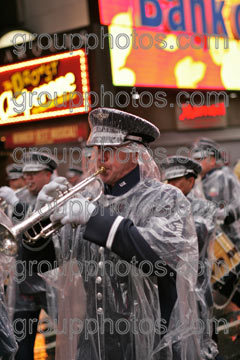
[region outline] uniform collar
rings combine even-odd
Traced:
[[[140,180],[140,175],[139,166],[137,165],[134,169],[122,178],[113,186],[108,185],[106,184],[104,185],[105,189],[105,193],[106,195],[119,196],[123,195],[136,185]]]

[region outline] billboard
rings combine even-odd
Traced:
[[[88,96],[89,92],[89,82],[87,58],[85,51],[81,49],[76,51],[63,53],[44,57],[4,66],[0,66],[0,125],[12,124],[39,120],[88,112],[89,108]]]
[[[108,33],[111,59],[112,77],[114,86],[133,86],[194,89],[240,90],[240,74],[238,67],[240,56],[240,0],[198,0],[116,0],[112,2],[105,0],[99,0],[100,19],[101,23],[108,26]]]

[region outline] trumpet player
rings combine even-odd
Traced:
[[[63,207],[53,210],[51,221],[64,225],[59,235],[64,251],[59,259],[59,265],[63,259],[76,261],[81,271],[86,300],[85,306],[83,297],[74,297],[74,293],[66,291],[71,281],[75,283],[79,275],[66,276],[65,283],[61,274],[61,290],[65,295],[60,297],[61,312],[70,313],[69,303],[80,312],[84,309],[78,319],[83,321],[82,326],[78,333],[78,350],[71,352],[71,359],[112,360],[150,360],[162,358],[166,360],[201,360],[200,338],[193,329],[193,324],[197,319],[195,284],[197,279],[198,249],[196,233],[189,203],[180,190],[160,182],[159,170],[146,146],[159,137],[159,130],[151,123],[134,115],[114,109],[99,108],[90,112],[89,119],[91,130],[87,145],[94,147],[91,160],[98,167],[103,166],[105,170],[100,176],[104,184],[104,193],[97,203],[92,203],[81,194],[77,197],[68,199]],[[53,202],[59,183],[56,181],[44,186],[38,197],[38,203]],[[68,338],[57,343],[56,354],[66,354],[66,346],[70,346],[73,333]],[[39,245],[32,243],[25,249],[29,258],[41,258],[41,251],[30,251]],[[95,271],[90,271],[89,264],[94,266]],[[69,224],[75,225],[73,230]]]
[[[18,344],[18,350],[15,356],[15,360],[33,360],[34,356],[33,352],[39,316],[41,308],[48,312],[46,296],[46,285],[43,279],[36,274],[32,274],[31,266],[25,255],[24,249],[20,244],[17,260],[17,280],[15,286],[14,320],[16,337]],[[44,185],[48,184],[54,171],[57,167],[57,162],[55,158],[46,153],[34,151],[26,153],[24,160],[23,170],[23,176],[27,188],[23,196],[19,200],[15,194],[13,220],[20,223],[34,211],[38,194]],[[53,245],[48,255],[55,257]],[[39,262],[35,261],[34,266],[37,268]]]

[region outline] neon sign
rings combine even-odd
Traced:
[[[225,103],[220,103],[218,104],[213,104],[209,106],[205,105],[201,106],[192,106],[191,104],[183,105],[181,108],[182,112],[179,116],[179,120],[182,121],[186,120],[190,120],[203,117],[209,117],[224,116],[226,113]]]
[[[194,129],[209,128],[226,127],[226,108],[224,102],[221,102],[216,104],[197,106],[189,104],[182,104],[182,106],[176,108],[177,122],[177,126],[178,130],[185,130]]]
[[[0,125],[36,120],[88,112],[89,108],[88,96],[89,92],[89,81],[88,74],[87,57],[84,50],[78,50],[71,53],[64,53],[10,65],[0,67]]]

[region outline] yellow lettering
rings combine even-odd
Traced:
[[[57,75],[57,73],[58,61],[55,61],[51,62],[52,73],[54,75],[52,76]]]
[[[47,64],[45,69],[45,73],[47,76],[46,75],[45,80],[47,83],[51,81],[53,76],[52,77],[51,66],[50,64]]]
[[[28,70],[24,70],[22,74],[24,83],[24,86],[27,86],[31,84],[30,71]]]
[[[13,86],[13,89],[14,93],[21,92],[23,90],[24,86],[24,82],[22,76],[20,72],[18,72],[14,73],[11,77],[11,81]]]
[[[39,84],[40,80],[40,74],[38,70],[39,69],[36,69],[32,71],[31,74],[31,82],[32,86],[37,86]]]
[[[25,117],[34,114],[44,112],[63,104],[63,107],[67,107],[67,101],[74,99],[77,95],[73,93],[77,86],[75,83],[75,75],[70,72],[65,75],[53,80],[47,84],[43,84],[38,87],[33,88],[31,92],[23,88],[19,95],[14,97],[13,91],[5,91],[0,96],[0,116],[1,120],[5,120],[9,117],[14,117],[24,113]],[[20,81],[24,81],[20,73],[16,73],[14,78],[15,84]],[[33,80],[32,73],[31,76],[27,70],[24,74],[25,81],[29,81],[29,74]],[[39,78],[39,72],[35,72],[36,78],[36,83]],[[19,83],[15,88],[16,89],[20,89]]]

